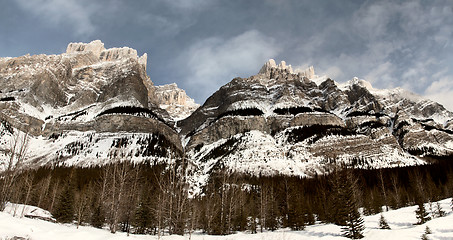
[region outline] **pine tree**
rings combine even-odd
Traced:
[[[286,214],[287,218],[286,217],[286,222],[282,222],[284,227],[289,227],[293,230],[303,230],[305,226],[305,214],[306,204],[303,198],[303,185],[298,186],[289,181],[289,184],[286,178],[285,180],[285,193],[286,193],[285,197],[286,211],[282,214]]]
[[[305,209],[305,213],[304,218],[305,224],[310,225],[311,225],[315,224],[316,220],[315,215],[314,215],[312,210],[310,206],[309,206],[307,202],[307,206],[303,209]]]
[[[429,240],[429,237],[428,239],[427,234],[422,234],[421,239],[422,240]]]
[[[358,210],[357,202],[356,197],[354,193],[356,186],[356,180],[352,179],[351,172],[347,172],[350,174],[346,175],[346,180],[347,184],[345,190],[345,195],[344,193],[345,200],[343,203],[346,210],[346,225],[342,228],[343,236],[353,239],[360,239],[364,237],[363,235],[364,225],[364,221],[361,215]]]
[[[382,213],[381,213],[380,217],[379,226],[380,229],[391,229],[388,224]]]
[[[417,210],[414,212],[416,213],[416,217],[418,220],[417,224],[423,224],[430,220],[430,216],[429,218],[428,213],[425,208],[423,202],[420,202],[419,201]]]
[[[445,211],[442,210],[442,207],[441,207],[439,202],[436,203],[435,217],[444,217],[446,215]]]
[[[347,204],[349,211],[347,215],[346,224],[347,225],[342,228],[343,234],[343,236],[353,239],[360,239],[364,237],[362,233],[364,229],[364,221],[357,209],[356,207],[353,207],[353,204]]]
[[[343,171],[336,170],[332,175],[331,183],[332,185],[332,193],[333,201],[332,208],[330,211],[329,221],[338,225],[342,226],[346,226],[346,221],[347,209],[344,203],[346,202],[345,189],[347,189],[346,176]]]
[[[151,210],[149,205],[150,199],[148,195],[147,197],[141,201],[135,213],[135,219],[134,224],[136,228],[136,233],[141,234],[146,234],[151,226],[152,222],[152,217]]]
[[[421,239],[422,240],[429,240],[428,235],[431,234],[432,234],[432,233],[431,229],[427,226],[426,225],[425,232],[422,234]]]
[[[103,213],[102,209],[100,205],[99,205],[94,208],[94,211],[91,217],[91,225],[94,227],[98,228],[102,228],[105,222],[105,217]]]
[[[73,191],[71,188],[71,183],[70,185],[66,187],[65,192],[64,190],[60,196],[60,198],[58,204],[57,204],[54,212],[53,215],[56,219],[58,222],[67,223],[71,223],[74,218],[74,196]]]
[[[294,206],[289,209],[288,212],[288,226],[293,230],[302,230],[305,228],[305,224],[304,217],[302,211],[302,207],[300,203],[301,202],[297,202],[293,204]]]

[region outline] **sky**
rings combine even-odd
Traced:
[[[283,60],[295,68],[306,68],[313,65],[317,75],[326,75],[338,82],[344,82],[356,77],[367,80],[376,88],[388,88],[401,87],[442,103],[448,110],[453,110],[453,0],[371,1],[347,0],[338,1],[326,0],[133,0],[0,0],[0,57],[15,57],[27,54],[59,54],[65,52],[68,42],[88,42],[98,39],[105,43],[106,48],[127,46],[136,49],[140,55],[148,53],[147,72],[154,84],[159,85],[175,82],[200,104],[219,88],[236,77],[248,77],[257,73],[263,64],[271,57],[278,62]]]

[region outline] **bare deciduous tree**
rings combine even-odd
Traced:
[[[0,195],[0,210],[4,210],[6,206],[7,201],[10,201],[11,195],[14,191],[13,186],[14,188],[15,181],[22,167],[24,161],[26,157],[26,153],[28,148],[29,137],[28,132],[23,132],[17,131],[12,134],[10,141],[9,148],[5,150],[5,154],[7,159],[6,167],[3,173],[1,173],[2,183]]]
[[[80,190],[80,192],[75,195],[75,208],[77,224],[77,228],[81,225],[83,220],[87,214],[87,210],[88,206],[91,201],[91,197],[93,196],[92,191],[93,193],[93,188],[91,184],[89,184],[89,185]]]

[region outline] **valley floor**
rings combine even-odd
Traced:
[[[60,239],[69,240],[81,239],[85,240],[124,239],[157,239],[157,236],[149,235],[132,235],[128,236],[124,233],[111,234],[107,229],[98,229],[91,227],[81,226],[77,229],[75,225],[54,223],[36,219],[13,217],[11,210],[7,208],[4,212],[0,212],[0,240],[4,240],[9,239],[15,236],[27,239],[38,240]],[[436,218],[422,225],[414,225],[417,221],[415,215],[416,206],[412,206],[386,212],[383,214],[392,230],[383,230],[379,229],[378,224],[380,218],[379,214],[364,217],[366,230],[364,232],[365,239],[396,239],[400,240],[405,239],[420,239],[427,225],[431,229],[432,234],[427,235],[429,239],[453,239],[453,213],[450,206],[451,198],[440,201],[442,209],[447,213],[445,217]],[[323,224],[319,223],[308,227],[302,231],[292,231],[284,228],[274,232],[265,232],[256,234],[240,233],[224,236],[211,236],[200,233],[196,233],[192,235],[178,236],[175,235],[162,237],[163,240],[181,240],[185,239],[202,240],[246,240],[244,239],[267,240],[273,239],[280,240],[305,239],[348,239],[341,236],[341,227],[331,224]],[[22,212],[22,205],[19,205],[17,216]],[[430,207],[426,204],[427,210]]]

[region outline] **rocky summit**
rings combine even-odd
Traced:
[[[157,98],[157,102],[159,103],[159,107],[166,110],[174,120],[181,120],[186,118],[201,105],[195,103],[194,99],[190,98],[183,89],[178,88],[176,83],[169,84],[160,86],[155,86],[155,91]]]
[[[399,88],[387,90],[374,89],[369,82],[356,78],[341,84],[325,76],[316,76],[313,67],[295,70],[284,62],[278,64],[273,60],[268,60],[256,75],[246,78],[236,78],[216,91],[201,107],[175,84],[155,87],[146,73],[146,54],[139,57],[136,50],[127,47],[106,49],[103,43],[98,40],[90,43],[70,43],[65,54],[57,55],[39,55],[0,59],[0,152],[3,168],[11,152],[9,143],[20,132],[29,133],[29,140],[26,155],[27,166],[60,165],[83,166],[99,165],[125,159],[135,162],[168,163],[184,159],[191,163],[190,179],[194,184],[202,183],[216,167],[253,175],[272,175],[281,174],[307,176],[324,173],[335,165],[368,168],[407,166],[453,157],[453,114],[437,103]]]
[[[101,41],[97,40],[89,43],[69,43],[66,53],[59,55],[39,55],[0,59],[0,102],[2,129],[2,135],[14,134],[13,128],[28,133],[31,137],[28,145],[27,160],[37,165],[56,164],[84,166],[104,163],[118,157],[121,146],[121,156],[141,160],[163,161],[180,156],[183,150],[177,133],[173,127],[173,120],[167,112],[159,107],[154,85],[146,73],[147,54],[139,57],[136,50],[127,47],[106,49]],[[6,150],[8,141],[4,135],[2,136],[2,147]]]

